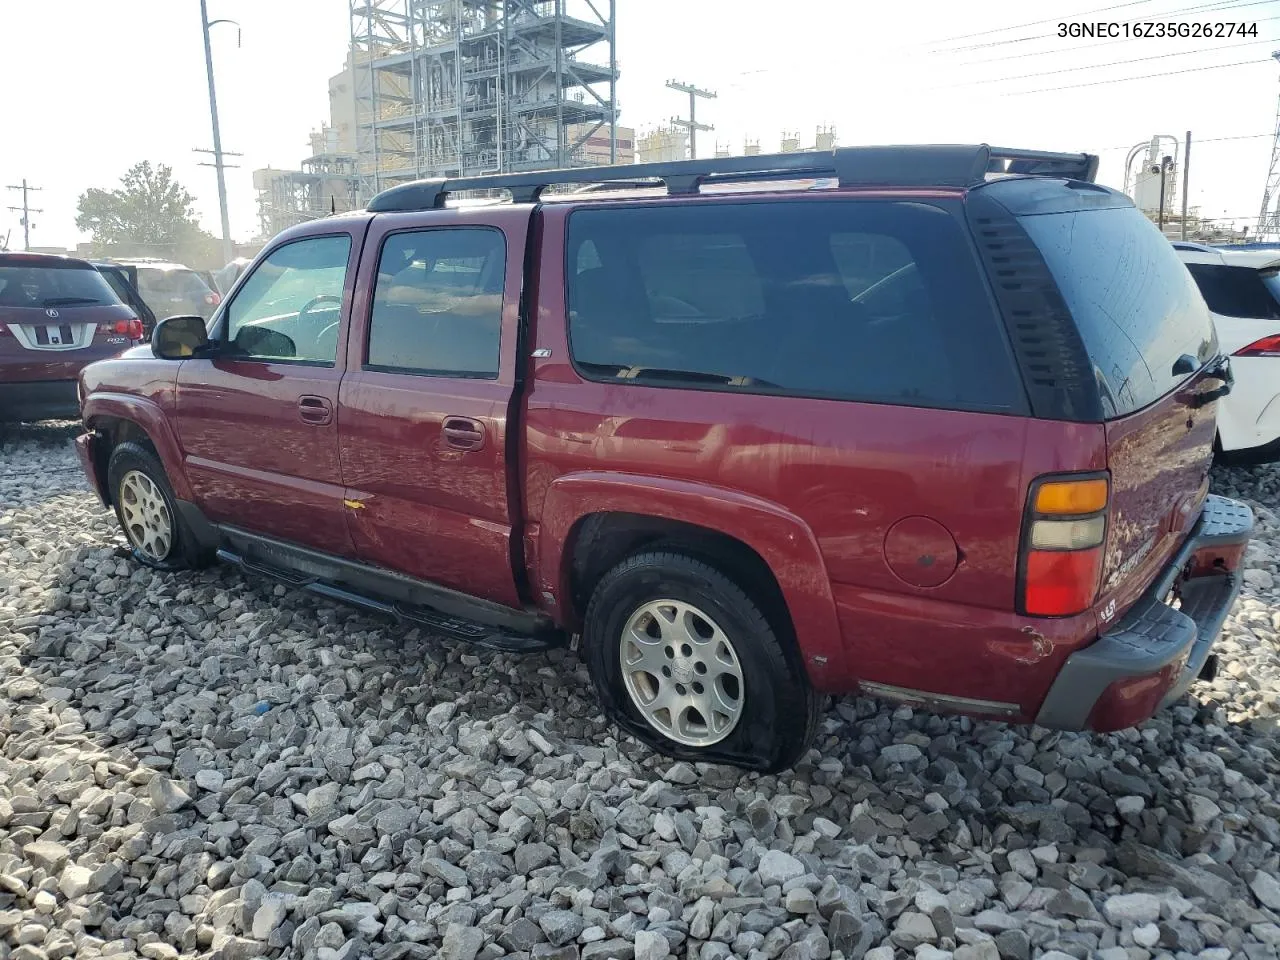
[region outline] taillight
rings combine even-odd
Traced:
[[[0,322],[0,336],[7,335],[9,332],[8,327],[2,322]]]
[[[1274,334],[1258,340],[1236,351],[1233,355],[1239,357],[1280,357],[1280,334]]]
[[[1029,493],[1025,530],[1021,547],[1020,610],[1025,614],[1039,616],[1069,616],[1085,611],[1092,605],[1096,596],[1103,562],[1110,483],[1105,476],[1092,475],[1085,477],[1057,477],[1041,478],[1034,482]]]
[[[126,336],[130,339],[135,340],[141,340],[143,336],[143,327],[141,321],[135,317],[127,320],[119,320],[114,323],[113,328],[113,332],[118,335]]]
[[[221,297],[217,292],[210,292],[205,297],[205,303],[212,306],[216,306],[220,303]]]

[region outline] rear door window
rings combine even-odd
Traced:
[[[1268,287],[1266,275],[1254,268],[1219,264],[1187,263],[1187,268],[1196,282],[1210,310],[1220,315],[1239,318],[1280,319],[1280,301],[1273,290],[1280,290],[1274,283],[1276,275],[1271,273],[1272,286]]]
[[[990,300],[962,226],[945,210],[928,204],[841,200],[795,202],[690,204],[577,210],[569,217],[568,298],[572,357],[580,372],[592,379],[963,409],[1025,410],[1026,401],[1002,326]]]
[[[505,274],[505,241],[501,231],[483,227],[461,227],[396,233],[386,239],[381,253],[370,323],[366,369],[421,375],[495,379],[499,372],[501,317]]]
[[[1190,375],[1172,373],[1175,362],[1183,355],[1190,355],[1200,365],[1209,361],[1218,350],[1211,318],[1193,280],[1168,240],[1136,208],[1126,206],[1021,216],[1019,221],[1041,252],[1073,316],[1091,360],[1107,417],[1120,416],[1141,409],[1173,390]]]

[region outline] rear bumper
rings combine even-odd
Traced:
[[[24,381],[0,383],[0,422],[16,422],[52,419],[80,419],[80,409],[76,380]]]
[[[1061,668],[1035,719],[1038,724],[1057,729],[1110,731],[1138,724],[1182,695],[1206,665],[1210,650],[1241,587],[1239,565],[1254,522],[1248,505],[1222,497],[1209,496],[1192,533],[1152,585],[1116,625],[1089,646],[1071,655]],[[1180,610],[1166,603],[1172,590],[1181,600]]]

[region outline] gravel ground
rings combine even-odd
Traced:
[[[113,520],[87,492],[65,427],[25,428],[0,449],[0,851],[0,958],[180,956],[589,960],[898,958],[976,960],[1276,957],[1280,945],[1279,660],[1277,655],[1280,468],[1217,470],[1214,489],[1252,502],[1260,524],[1243,597],[1226,625],[1220,678],[1142,728],[1106,736],[1077,736],[934,716],[851,698],[827,713],[818,748],[791,774],[765,777],[665,761],[616,736],[597,714],[584,668],[571,653],[519,658],[473,651],[223,570],[158,576],[127,561]]]

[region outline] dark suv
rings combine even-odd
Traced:
[[[104,501],[114,505],[138,561],[167,570],[219,559],[466,640],[517,651],[576,641],[608,711],[626,731],[669,754],[772,770],[794,762],[814,734],[822,694],[857,691],[934,708],[1068,729],[1112,730],[1142,721],[1212,666],[1210,647],[1234,599],[1252,518],[1245,505],[1207,494],[1216,402],[1231,385],[1204,302],[1168,243],[1123,195],[1094,184],[1095,157],[951,146],[872,148],[662,164],[592,169],[412,183],[378,195],[366,211],[291,228],[267,246],[208,325],[193,317],[161,321],[150,346],[85,371],[82,459]],[[472,190],[508,190],[512,202],[447,200]]]
[[[135,311],[125,304],[93,266],[85,261],[52,255],[0,252],[0,422],[79,417],[76,378],[84,364],[120,353],[143,339],[143,327]]]

